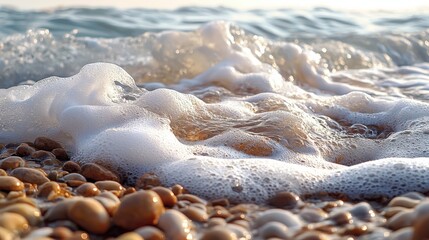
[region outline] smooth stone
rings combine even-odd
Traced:
[[[180,201],[184,200],[188,201],[192,203],[200,203],[206,205],[207,205],[207,201],[206,201],[195,195],[189,194],[180,194],[182,195],[178,195],[177,198]]]
[[[401,212],[405,210],[409,210],[408,208],[400,207],[390,207],[383,211],[382,215],[388,219]]]
[[[26,193],[23,191],[10,191],[7,195],[6,199],[9,200],[20,198],[24,198],[26,197]]]
[[[65,181],[68,181],[75,180],[83,182],[87,182],[86,178],[82,175],[78,173],[70,173],[66,175],[61,178]]]
[[[429,213],[426,213],[426,214],[418,216],[415,220],[413,225],[413,229],[412,240],[418,240],[425,239],[429,239]]]
[[[24,156],[28,156],[32,154],[32,153],[36,151],[34,148],[25,143],[21,143],[15,150],[16,151],[16,155],[21,156],[21,157]]]
[[[87,231],[91,233],[100,234],[105,234],[110,227],[110,217],[103,205],[96,200],[91,198],[84,198],[77,201],[72,205],[68,208],[68,215],[69,219]]]
[[[392,217],[386,222],[386,226],[391,229],[393,230],[397,230],[401,228],[408,227],[412,225],[415,215],[416,214],[412,211],[414,210],[405,210],[399,213],[398,213]]]
[[[325,234],[317,231],[308,231],[301,234],[296,237],[295,237],[292,239],[299,240],[327,240],[331,239]]]
[[[116,174],[102,166],[95,163],[88,163],[81,166],[81,174],[88,179],[95,181],[111,180],[113,181],[120,182],[119,178]]]
[[[421,193],[417,192],[410,192],[406,193],[400,196],[405,197],[416,200],[422,200],[426,199],[426,196]]]
[[[147,225],[153,225],[157,224],[159,219],[161,215],[165,210],[162,201],[159,196],[159,195],[152,191],[149,190],[145,191],[139,191],[125,196],[121,199],[121,203],[113,217],[113,221],[116,225],[126,229],[131,230]]]
[[[125,190],[125,188],[119,183],[115,181],[107,180],[103,180],[105,181],[99,181],[95,182],[95,185],[102,191],[111,191],[123,193]]]
[[[10,156],[0,161],[0,168],[6,170],[14,169],[16,168],[25,166],[25,160],[20,157],[14,156]]]
[[[12,240],[16,239],[15,234],[12,232],[2,227],[0,227],[0,240]]]
[[[65,227],[55,227],[52,232],[49,236],[55,239],[70,239],[73,235],[73,233],[69,228]]]
[[[418,217],[420,216],[429,214],[429,200],[424,200],[426,201],[423,201],[417,205],[414,209],[414,211],[416,215],[416,217]]]
[[[3,212],[5,213],[0,214],[0,227],[2,227],[12,232],[19,234],[29,229],[29,225],[27,220],[24,217],[17,213],[7,212]]]
[[[177,196],[184,193],[184,187],[178,184],[176,184],[172,186],[171,189],[173,193]]]
[[[100,191],[94,183],[92,183],[86,182],[88,183],[84,183],[75,189],[75,192],[79,195],[86,197],[91,197],[96,196],[100,194]]]
[[[226,226],[227,223],[224,218],[216,217],[212,218],[211,217],[208,221],[207,226],[208,228],[212,228],[218,226]]]
[[[138,189],[146,189],[144,190],[150,189],[153,187],[162,185],[159,179],[155,174],[151,173],[146,173],[142,175],[136,182],[135,188]]]
[[[413,229],[410,227],[405,227],[407,228],[403,228],[396,231],[391,234],[388,239],[391,240],[403,240],[412,239],[412,238],[413,236]],[[421,240],[425,238],[415,238],[417,239],[413,239],[414,240]]]
[[[207,221],[209,217],[207,213],[201,209],[191,206],[186,208],[180,209],[181,214],[182,213],[190,219],[190,220],[202,223],[207,222]]]
[[[41,227],[43,228],[39,228],[32,231],[31,232],[30,234],[26,235],[25,239],[33,239],[38,240],[53,239],[49,236],[53,233],[53,229],[49,227]]]
[[[227,224],[226,227],[228,229],[235,233],[238,239],[244,239],[242,240],[251,239],[251,237],[252,237],[249,231],[245,228],[241,226],[234,224]]]
[[[353,219],[353,217],[351,213],[347,211],[338,211],[333,213],[327,218],[332,221],[336,224],[339,225],[343,225],[351,223]]]
[[[0,214],[7,213],[5,212],[15,213],[19,214],[25,218],[31,226],[36,226],[41,220],[42,219],[40,210],[37,208],[25,203],[17,203],[0,209]]]
[[[72,173],[78,173],[82,170],[81,169],[80,165],[72,161],[68,161],[64,163],[62,169],[65,171]]]
[[[215,217],[225,218],[225,219],[233,215],[225,208],[221,206],[216,206],[214,207],[213,207],[212,211],[209,212],[209,216],[210,218]]]
[[[98,196],[94,197],[94,199],[100,202],[109,214],[111,217],[115,213],[119,206],[121,202],[117,196],[111,192],[102,192],[104,193],[100,193]]]
[[[34,198],[20,197],[22,198],[8,199],[1,199],[0,202],[0,209],[2,209],[8,206],[10,206],[18,203],[27,204],[33,207],[36,207],[36,202]]]
[[[268,201],[270,205],[275,207],[280,208],[292,209],[296,207],[297,207],[300,202],[300,200],[299,196],[294,193],[290,192],[280,192],[278,193]]]
[[[400,196],[398,197],[396,197],[391,200],[388,205],[390,207],[398,207],[413,208],[420,203],[420,200],[417,200],[406,197]]]
[[[56,148],[52,150],[52,152],[55,156],[58,159],[62,161],[66,161],[69,160],[69,157],[66,151],[64,150],[66,149],[60,148]]]
[[[324,220],[328,217],[328,214],[321,209],[317,208],[305,208],[301,210],[299,214],[300,217],[307,222],[311,223],[315,223],[320,222]]]
[[[372,207],[366,202],[360,202],[360,203],[353,205],[349,210],[349,211],[352,215],[354,217],[363,221],[370,221],[375,217],[375,213]]]
[[[63,200],[50,207],[46,212],[44,216],[44,221],[49,222],[61,220],[67,220],[68,218],[68,209],[78,201],[82,199],[81,197],[73,197],[75,198],[65,199]]]
[[[0,190],[3,191],[19,191],[24,190],[24,183],[17,178],[12,176],[0,176]]]
[[[258,229],[258,234],[261,238],[265,239],[270,238],[281,238],[286,239],[288,238],[287,231],[288,233],[288,229],[284,224],[277,222],[269,222],[267,223]]]
[[[71,187],[73,188],[74,187],[78,187],[87,182],[83,181],[77,180],[69,180],[65,182],[67,183],[66,184]]]
[[[171,208],[175,206],[177,202],[177,198],[173,192],[173,191],[167,188],[158,186],[151,189],[153,191],[157,193],[160,197],[165,207]]]
[[[10,175],[15,177],[22,181],[22,182],[26,182],[38,185],[45,183],[50,181],[42,172],[36,169],[23,167],[21,167],[13,170],[10,174]]]
[[[49,138],[45,137],[39,137],[35,139],[34,144],[35,148],[42,150],[51,151],[56,148],[62,148],[61,144]]]
[[[122,234],[115,239],[120,240],[142,240],[145,239],[141,237],[138,233],[132,232],[128,232],[123,234]]]
[[[221,240],[219,239],[226,240],[236,240],[238,239],[236,234],[232,231],[229,229],[219,226],[215,227],[214,227],[204,232],[201,238],[201,240]]]
[[[215,206],[221,206],[226,207],[230,206],[230,203],[228,199],[226,198],[222,198],[220,199],[212,200],[210,203],[210,205]]]
[[[164,240],[165,238],[165,236],[163,232],[159,229],[155,227],[151,226],[143,226],[145,227],[141,227],[135,230],[134,232],[138,233],[143,239],[150,240]]]
[[[194,234],[192,230],[193,226],[192,222],[182,213],[176,210],[171,209],[166,211],[161,216],[157,226],[162,230],[163,230],[165,234],[167,239],[172,240],[182,240],[193,239],[195,238]]]
[[[8,176],[7,172],[5,170],[1,169],[0,170],[0,176]]]
[[[245,220],[234,220],[236,221],[230,222],[230,224],[234,224],[244,228],[248,230],[250,229],[250,225],[249,221]]]
[[[264,225],[269,222],[279,222],[285,225],[289,228],[297,228],[301,227],[302,223],[300,219],[297,216],[286,210],[278,209],[271,209],[264,212],[255,220],[254,224],[256,228],[258,228]]]
[[[42,150],[37,150],[31,154],[31,157],[34,159],[38,159],[39,161],[44,160],[55,160],[56,158],[56,156],[52,153],[48,151]]]

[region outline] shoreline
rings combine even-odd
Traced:
[[[266,204],[232,203],[227,199],[207,200],[188,192],[181,185],[163,186],[154,174],[147,173],[142,176],[133,187],[120,184],[120,176],[94,163],[80,165],[70,160],[66,152],[58,142],[45,138],[38,138],[32,143],[24,143],[0,144],[0,235],[7,239],[174,239],[308,239],[388,239],[423,239],[429,237],[429,232],[425,227],[429,222],[429,201],[427,195],[414,192],[401,195],[391,199],[351,201],[341,194],[304,197],[288,192],[280,192]]]

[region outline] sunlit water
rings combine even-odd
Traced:
[[[138,9],[125,10],[109,9],[66,9],[47,12],[27,12],[2,8],[0,14],[0,87],[0,142],[30,141],[39,136],[48,136],[62,142],[71,153],[74,160],[82,162],[98,162],[122,174],[125,181],[132,182],[144,172],[155,172],[165,184],[181,183],[194,192],[210,198],[227,197],[237,200],[262,201],[278,191],[287,190],[302,194],[324,192],[345,193],[352,197],[392,196],[409,191],[429,192],[429,103],[429,14],[370,13],[355,13],[338,12],[322,8],[306,11],[285,9],[273,11],[264,10],[240,11],[224,8],[182,8],[175,11]]]

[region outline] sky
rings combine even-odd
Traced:
[[[241,9],[264,9],[287,8],[302,8],[327,7],[333,9],[337,9],[353,11],[360,10],[371,10],[402,11],[429,11],[429,0],[338,0],[333,1],[323,0],[301,0],[297,1],[273,0],[250,0],[245,1],[239,0],[155,0],[148,1],[142,0],[105,0],[101,1],[81,0],[56,0],[52,1],[42,0],[0,0],[0,6],[8,6],[20,9],[44,10],[59,7],[70,7],[74,6],[95,7],[139,8],[173,9],[184,6],[204,6],[211,7],[222,6]]]

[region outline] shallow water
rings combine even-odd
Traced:
[[[0,142],[30,141],[39,136],[48,136],[60,141],[71,151],[74,160],[82,162],[99,162],[121,173],[130,183],[146,171],[155,172],[165,184],[181,183],[193,192],[209,198],[226,197],[237,200],[261,201],[281,190],[293,191],[299,194],[326,192],[345,193],[354,198],[397,195],[409,191],[429,192],[428,126],[429,112],[429,14],[370,13],[356,14],[320,9],[305,12],[293,10],[263,11],[238,11],[230,9],[183,8],[174,11],[98,9],[66,9],[49,12],[19,12],[9,9],[1,9],[0,20],[0,86]],[[214,19],[225,19],[229,21],[210,21]]]

